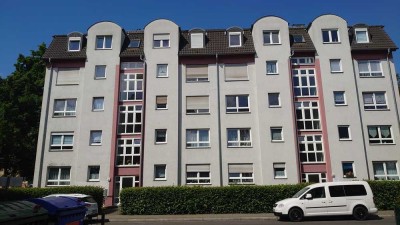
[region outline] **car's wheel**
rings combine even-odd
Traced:
[[[368,216],[368,210],[363,206],[356,206],[353,210],[353,217],[357,220],[365,220]]]
[[[294,208],[290,209],[288,214],[290,221],[294,222],[298,222],[302,220],[303,218],[303,211],[299,208],[295,207],[297,208]]]

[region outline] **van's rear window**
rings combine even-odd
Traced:
[[[329,190],[330,194],[331,197],[335,197],[354,196],[363,196],[367,195],[364,185],[338,185],[334,186],[329,186]]]

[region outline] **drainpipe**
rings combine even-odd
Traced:
[[[390,80],[391,82],[392,92],[395,108],[397,119],[399,131],[400,131],[400,120],[398,106],[396,96],[396,92],[394,84],[393,76],[392,75],[392,71],[390,63],[389,57],[391,53],[391,51],[389,47],[387,50],[387,61],[389,72],[389,73],[391,80]]]
[[[146,86],[147,80],[147,74],[146,69],[147,71],[146,64],[146,60],[144,56],[145,55],[140,55],[140,59],[143,63],[144,74],[143,77],[143,96],[142,115],[142,127],[141,131],[142,136],[141,141],[141,147],[140,166],[140,173],[139,186],[143,187],[143,183],[144,159],[144,148],[145,130],[145,126],[146,106],[145,108],[146,103],[145,98],[146,100],[146,90],[147,84]]]
[[[355,69],[354,61],[353,58],[351,58],[353,69],[354,80],[356,92],[357,99],[358,111],[361,127],[363,146],[365,158],[366,167],[367,171],[367,177],[369,181],[370,179],[370,171],[368,161],[368,156],[366,147],[365,136],[363,119],[361,110],[361,106],[359,98],[359,92],[357,80],[357,75]]]
[[[38,187],[41,187],[42,179],[43,167],[44,155],[46,143],[47,129],[48,120],[50,100],[52,86],[53,72],[53,66],[51,62],[51,58],[49,58],[48,61],[50,65],[50,69],[49,84],[46,102],[45,114],[44,119],[43,131],[41,139],[42,139],[41,147],[39,168],[38,177]],[[44,99],[41,100],[44,101]]]
[[[218,57],[218,53],[215,55],[216,59],[217,77],[217,98],[218,104],[217,102],[218,108],[218,133],[219,147],[218,145],[219,151],[219,169],[220,175],[219,173],[220,181],[220,186],[223,186],[223,173],[222,169],[223,169],[222,150],[221,128],[221,111],[220,92],[220,85],[219,68]]]

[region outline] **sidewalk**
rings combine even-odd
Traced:
[[[277,218],[271,213],[247,214],[202,214],[180,215],[121,215],[118,209],[107,212],[105,218],[111,222],[119,222],[142,221],[208,221],[231,220],[276,220]],[[388,211],[379,211],[377,216],[382,217],[394,217],[394,213],[393,209]]]

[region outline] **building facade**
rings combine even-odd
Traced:
[[[392,54],[397,48],[381,26],[371,26],[364,24],[349,26],[344,19],[334,15],[321,15],[307,25],[290,25],[284,19],[273,16],[261,17],[248,29],[233,27],[226,29],[199,29],[183,30],[171,20],[159,19],[147,24],[143,30],[126,31],[113,22],[100,22],[89,27],[86,35],[75,31],[67,35],[56,35],[43,57],[47,65],[35,170],[34,186],[95,185],[105,187],[106,205],[118,204],[119,191],[126,187],[192,185],[221,186],[247,184],[262,185],[361,179],[398,180],[400,155],[397,144],[400,140],[399,96]]]

